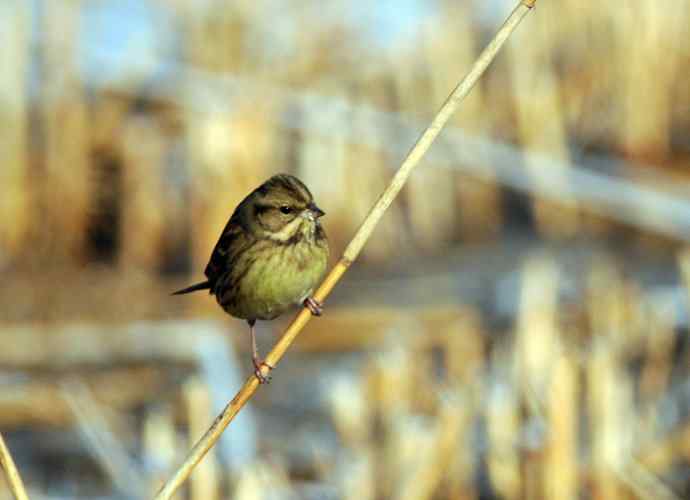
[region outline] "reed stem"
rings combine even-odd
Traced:
[[[526,14],[531,10],[537,0],[522,0],[515,8],[492,40],[482,52],[468,73],[455,88],[424,132],[410,151],[400,167],[359,228],[338,262],[315,292],[314,297],[318,302],[323,302],[351,264],[357,257],[385,212],[404,185],[413,169],[419,162],[462,101],[467,95],[494,58],[504,43]],[[154,500],[168,500],[187,479],[195,467],[215,444],[230,423],[255,392],[259,385],[258,379],[252,375],[236,395],[226,406],[210,427],[189,453],[184,461],[159,491]],[[288,327],[265,359],[268,365],[275,367],[296,337],[311,318],[311,313],[307,308],[303,308]],[[269,369],[264,365],[261,372],[266,376]]]
[[[22,480],[14,461],[1,433],[0,435],[0,464],[3,470],[8,484],[15,500],[29,500]]]

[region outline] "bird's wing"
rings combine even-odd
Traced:
[[[213,289],[216,280],[227,272],[236,256],[244,250],[247,246],[251,244],[248,232],[235,220],[232,217],[228,222],[219,239],[215,246],[205,270],[205,274],[211,284],[211,289]]]

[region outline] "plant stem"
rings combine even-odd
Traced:
[[[313,298],[322,303],[348,268],[360,253],[380,219],[404,185],[413,169],[421,159],[459,105],[494,58],[506,40],[537,0],[523,0],[518,4],[490,43],[482,52],[468,73],[455,88],[427,128],[410,151],[388,186],[379,198],[359,228],[337,264],[330,272],[315,293]],[[159,491],[154,500],[168,500],[189,476],[194,468],[218,440],[225,429],[258,388],[259,384],[256,376],[252,375],[189,453],[186,459]],[[304,307],[287,328],[280,339],[265,358],[267,364],[275,367],[296,337],[311,318],[311,312]],[[267,375],[269,369],[264,366],[261,372]]]
[[[15,500],[28,500],[28,496],[25,489],[23,482],[13,459],[1,433],[0,436],[0,464],[5,474],[6,479]]]

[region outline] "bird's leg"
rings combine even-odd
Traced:
[[[250,327],[250,332],[252,348],[252,360],[254,368],[255,368],[254,373],[258,380],[260,384],[269,383],[271,378],[266,376],[262,373],[262,367],[265,366],[271,371],[274,367],[270,365],[260,358],[259,355],[256,340],[254,327],[255,325],[255,320],[247,320]]]
[[[304,306],[308,308],[314,316],[321,316],[323,312],[323,305],[318,301],[311,296],[309,296],[303,302]]]

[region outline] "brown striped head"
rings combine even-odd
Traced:
[[[278,174],[269,179],[251,193],[240,205],[237,210],[244,226],[253,232],[256,236],[285,242],[303,236],[314,236],[319,226],[318,218],[325,213],[315,205],[311,192],[301,181],[292,175],[284,174]]]

